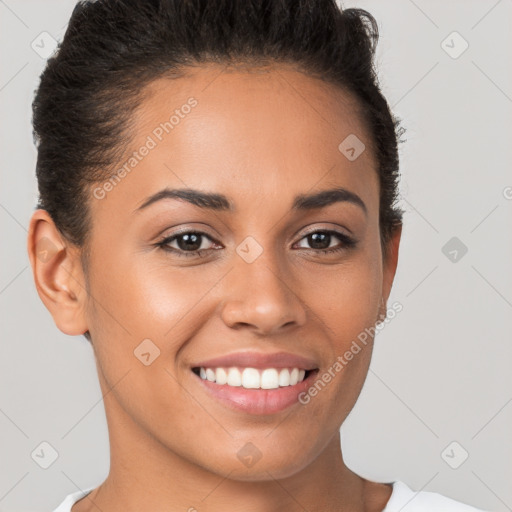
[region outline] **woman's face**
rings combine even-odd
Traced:
[[[103,391],[115,386],[105,401],[113,445],[135,435],[155,439],[172,453],[207,470],[236,479],[254,480],[288,476],[310,464],[338,435],[338,429],[355,403],[367,374],[372,348],[371,338],[349,362],[343,356],[362,332],[375,324],[389,293],[396,266],[397,240],[389,263],[383,262],[379,231],[379,184],[371,145],[353,99],[339,89],[283,66],[265,72],[225,71],[214,65],[198,68],[182,79],[154,81],[132,124],[134,138],[128,155],[115,169],[127,164],[114,181],[96,184],[91,198],[92,232],[87,286],[91,296],[83,310],[83,320],[91,334]],[[259,368],[318,368],[305,383],[264,390],[208,382],[192,370],[209,359],[248,353],[272,356],[280,352],[307,359],[305,363],[285,359],[260,361]],[[159,194],[165,189],[191,189],[206,194],[222,195],[225,199],[196,203]],[[328,196],[322,205],[297,201],[297,197],[314,195],[332,189],[345,189],[348,193]],[[306,391],[330,368],[332,379],[313,395],[297,400],[298,391]],[[229,366],[252,367],[253,357],[209,367]],[[341,370],[332,370],[340,356],[346,361]]]

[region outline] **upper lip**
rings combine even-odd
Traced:
[[[313,370],[319,368],[314,360],[294,354],[285,352],[267,353],[248,351],[246,352],[238,352],[201,361],[193,365],[193,367],[202,367],[206,368],[223,367],[233,367],[270,368],[297,368],[307,370]]]

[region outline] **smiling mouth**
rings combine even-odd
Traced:
[[[243,368],[239,367],[218,367],[214,368],[194,367],[191,369],[197,376],[203,380],[223,386],[238,388],[267,390],[278,389],[293,386],[307,379],[314,373],[318,373],[318,369],[308,370],[296,367],[282,368],[257,368],[247,367]]]

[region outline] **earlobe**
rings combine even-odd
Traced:
[[[58,230],[53,220],[45,210],[39,209],[34,212],[30,221],[27,243],[27,248],[35,285],[39,296],[51,314],[57,327],[67,335],[81,335],[88,329],[85,314],[87,296],[79,249],[65,240]]]

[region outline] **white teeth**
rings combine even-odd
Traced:
[[[227,376],[227,384],[231,386],[235,386],[238,387],[242,385],[242,380],[241,375],[238,369],[236,368],[229,368]]]
[[[286,386],[290,385],[290,373],[288,369],[283,369],[279,374],[279,386]]]
[[[259,371],[253,368],[245,368],[242,373],[242,387],[249,389],[254,388],[252,389],[260,388],[260,384],[261,380]]]
[[[305,376],[306,370],[297,368],[287,368],[281,369],[269,368],[261,370],[249,367],[245,368],[241,372],[237,367],[223,368],[205,368],[201,367],[199,370],[199,375],[201,379],[210,381],[224,386],[224,384],[235,387],[243,387],[247,389],[275,389],[296,384],[304,380]]]
[[[261,379],[261,389],[275,389],[279,387],[279,375],[276,369],[266,369],[262,372]]]
[[[215,370],[211,370],[215,372],[215,382],[219,384],[226,384],[227,382],[227,375],[224,369],[223,368],[219,368]]]

